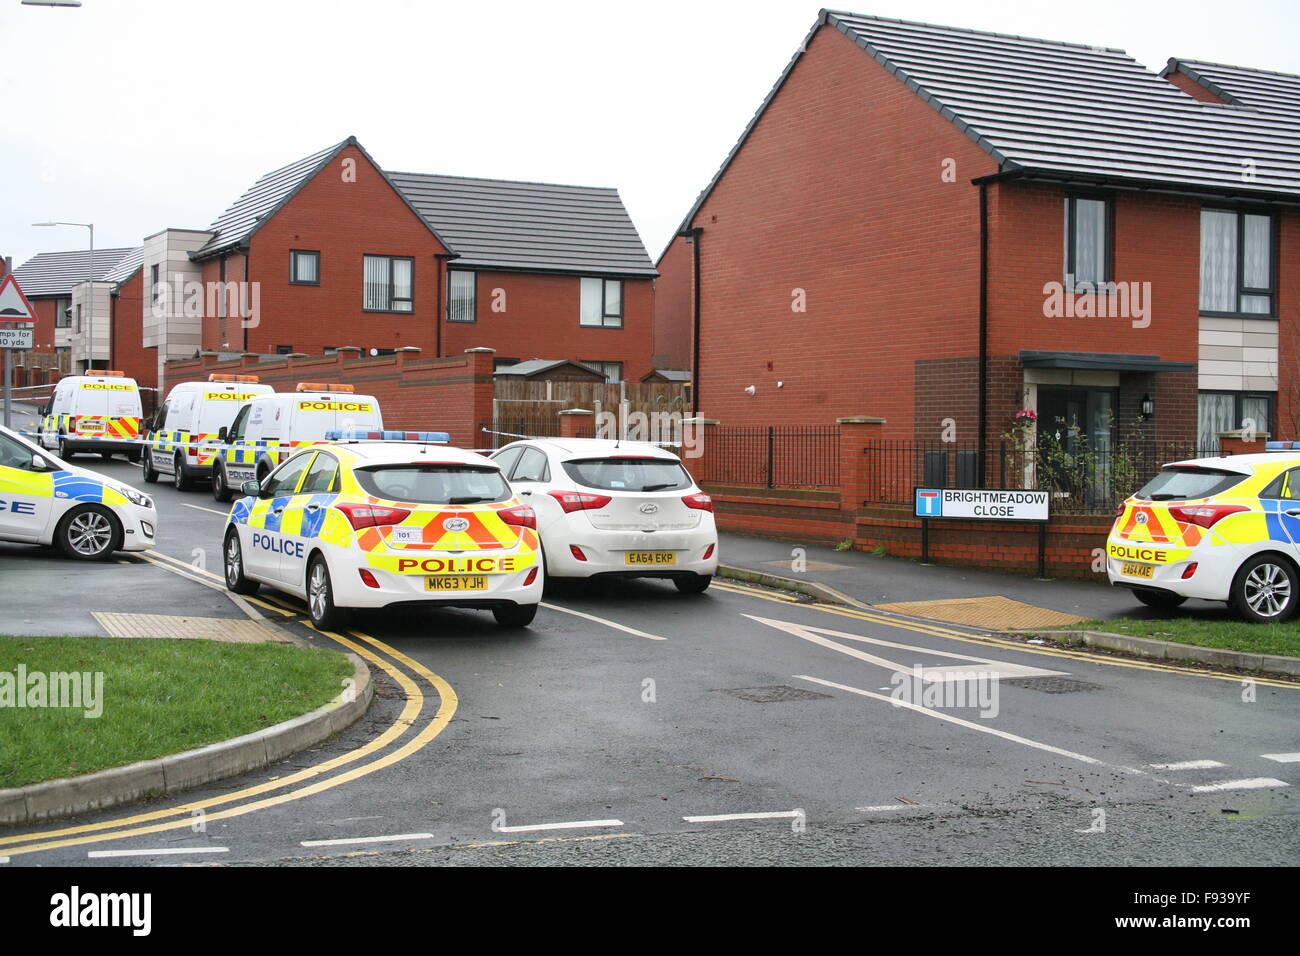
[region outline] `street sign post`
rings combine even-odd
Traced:
[[[1045,490],[957,488],[918,488],[914,488],[914,514],[921,521],[921,560],[923,564],[929,564],[929,520],[934,519],[962,519],[970,521],[1002,521],[1036,523],[1038,527],[1038,578],[1045,577],[1046,530],[1050,509],[1050,493]]]
[[[33,348],[34,332],[32,324],[36,319],[36,315],[11,272],[6,269],[6,274],[0,284],[0,323],[10,323],[10,325],[0,324],[0,351],[3,355],[3,422],[5,427],[11,427],[12,365],[12,351],[19,348],[28,349]],[[27,323],[14,327],[13,323]]]

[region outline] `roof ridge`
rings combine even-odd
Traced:
[[[1193,66],[1214,67],[1237,70],[1249,73],[1262,74],[1285,77],[1291,79],[1300,80],[1300,74],[1288,73],[1281,71],[1201,60],[1190,59],[1177,57],[1170,57],[1170,64]],[[1169,68],[1169,64],[1161,72],[1162,77]]]
[[[611,186],[590,186],[572,183],[545,182],[541,181],[507,179],[496,177],[469,176],[446,173],[427,173],[397,170],[383,170],[388,176],[408,176],[435,177],[447,179],[459,179],[480,182],[491,182],[518,185],[528,185],[593,190],[599,190],[617,192],[619,187]]]
[[[984,36],[1027,41],[1055,46],[1089,50],[1095,52],[1108,52],[1129,55],[1125,49],[1070,41],[1053,40],[1045,38],[1003,33],[967,27],[952,26],[923,21],[918,21],[864,14],[841,10],[823,9],[821,13],[836,17],[851,17],[864,20],[923,27],[950,32],[966,33]]]

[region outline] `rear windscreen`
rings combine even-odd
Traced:
[[[569,477],[582,486],[602,490],[637,491],[665,491],[686,489],[692,486],[691,478],[681,464],[675,460],[652,458],[611,458],[566,461],[562,464]]]
[[[510,488],[498,470],[468,466],[439,464],[400,464],[361,468],[354,471],[357,481],[368,494],[387,500],[431,504],[467,504],[504,501],[513,496]]]
[[[1161,471],[1137,493],[1134,497],[1150,500],[1198,499],[1218,494],[1243,481],[1247,476],[1239,473],[1216,469],[1193,467],[1170,467]]]

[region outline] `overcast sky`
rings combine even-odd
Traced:
[[[354,134],[385,169],[618,187],[653,259],[664,246],[816,19],[817,4],[792,0],[603,2],[422,2],[418,0],[85,0],[79,10],[21,6],[18,0],[0,0],[0,88],[3,98],[0,252],[20,264],[38,251],[85,247],[86,230],[30,227],[43,219],[95,222],[96,247],[131,246],[162,227],[205,227],[261,174]],[[863,0],[856,12],[1125,49],[1153,71],[1175,56],[1300,73],[1300,3],[1295,0],[1089,0],[1085,3],[940,0]]]

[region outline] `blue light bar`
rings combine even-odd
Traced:
[[[369,430],[333,430],[326,433],[325,438],[332,441],[390,441],[436,443],[450,443],[450,434],[445,432],[431,432],[384,430],[375,431]]]
[[[1300,450],[1295,448],[1298,443],[1290,441],[1267,441],[1265,447],[1266,451],[1279,451]]]

